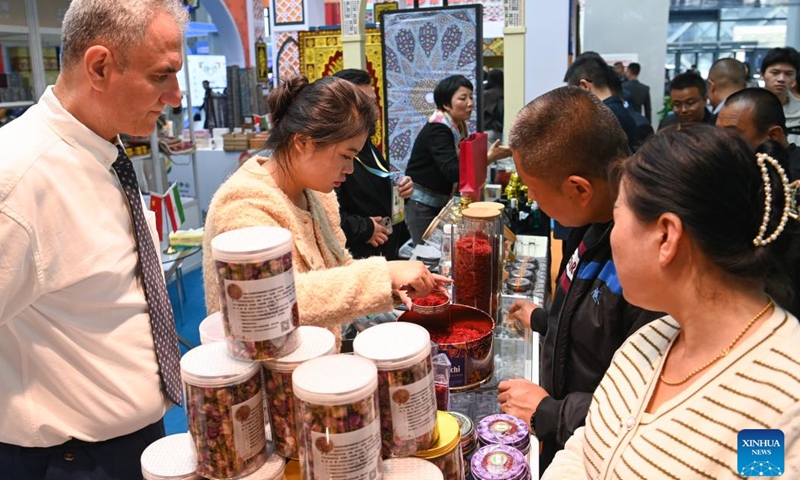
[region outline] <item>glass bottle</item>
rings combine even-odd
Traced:
[[[463,212],[452,254],[453,262],[454,298],[456,303],[473,307],[485,312],[494,319],[496,318],[500,269],[500,253],[501,239],[497,232],[496,222],[499,218],[501,212],[491,209],[468,209]]]

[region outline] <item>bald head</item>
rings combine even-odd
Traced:
[[[743,63],[733,58],[725,58],[716,61],[713,65],[709,72],[708,83],[708,96],[711,103],[715,108],[729,96],[738,91],[746,88],[747,72]]]
[[[627,138],[614,114],[594,95],[580,88],[568,86],[553,90],[533,100],[521,110],[514,121],[509,134],[509,145],[519,159],[523,170],[529,175],[557,184],[570,175],[576,175],[606,179],[610,165],[628,156]]]

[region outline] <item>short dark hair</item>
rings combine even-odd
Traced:
[[[486,89],[495,88],[503,88],[504,84],[504,73],[502,69],[495,68],[489,71],[488,73]]]
[[[639,75],[641,70],[641,66],[639,63],[633,62],[628,65],[627,69],[631,72],[631,74],[638,76]]]
[[[593,52],[587,52],[577,57],[567,71],[563,81],[572,86],[578,86],[583,78],[599,88],[608,88],[608,67],[605,61],[600,56]]]
[[[334,77],[341,78],[350,82],[356,85],[372,85],[372,79],[365,70],[357,69],[343,69],[333,74]]]
[[[767,69],[771,66],[780,63],[786,63],[792,66],[796,71],[800,71],[800,55],[793,47],[778,47],[768,51],[762,60],[760,68],[760,72],[763,76]]]
[[[296,134],[305,135],[313,141],[316,146],[323,147],[363,134],[367,134],[377,121],[377,107],[367,95],[350,82],[333,76],[324,77],[310,84],[302,75],[285,80],[268,95],[267,102],[273,126],[264,147],[270,149],[283,160],[287,159]]]
[[[786,119],[782,103],[776,95],[768,90],[760,88],[747,88],[730,95],[726,100],[725,105],[734,105],[739,103],[743,103],[752,107],[752,119],[754,126],[759,134],[765,134],[771,126],[780,126],[785,134],[786,128]]]
[[[766,247],[755,247],[753,243],[764,216],[765,188],[760,171],[753,154],[743,139],[735,132],[703,124],[693,124],[663,130],[654,136],[623,164],[621,180],[626,192],[627,203],[638,219],[647,223],[655,222],[663,213],[671,212],[681,219],[684,229],[710,261],[731,278],[746,282],[767,281],[778,268],[775,255],[779,251],[774,243]],[[783,205],[783,187],[773,169],[769,167],[774,204],[766,232],[775,232]]]
[[[622,82],[620,78],[612,66],[607,66],[608,75],[607,80],[609,89],[613,95],[619,96],[623,96]]]
[[[445,78],[438,82],[433,92],[435,105],[438,109],[443,111],[446,106],[450,106],[453,95],[457,92],[459,88],[464,87],[474,92],[474,87],[471,81],[463,75],[454,75]]]
[[[627,138],[615,114],[594,95],[578,87],[566,86],[548,92],[528,103],[518,114],[509,132],[509,146],[518,156],[526,173],[558,186],[569,175],[608,179],[611,166],[629,155]]]
[[[746,87],[747,77],[747,73],[745,65],[735,58],[725,58],[716,60],[709,71],[708,77],[718,85],[724,88],[737,88],[742,89]]]
[[[705,82],[701,76],[692,72],[687,72],[677,75],[670,83],[669,91],[676,90],[682,90],[694,87],[698,89],[701,95],[705,96],[707,92]]]

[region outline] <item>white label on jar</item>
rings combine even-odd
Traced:
[[[238,456],[246,460],[262,452],[266,447],[264,420],[263,399],[261,391],[249,399],[232,407],[234,442]]]
[[[379,420],[375,419],[372,423],[361,429],[351,432],[339,434],[325,434],[311,431],[311,436],[313,447],[313,468],[315,480],[373,480],[381,476],[381,466],[379,462],[381,455],[381,441]]]
[[[434,392],[434,385],[433,372],[431,371],[425,378],[408,385],[389,388],[391,416],[395,436],[402,440],[410,440],[429,433],[433,430],[436,420],[436,400]]]
[[[224,280],[227,302],[228,321],[233,335],[236,339],[252,341],[262,341],[281,337],[294,330],[293,307],[296,303],[296,297],[293,274],[291,269],[283,273],[264,279],[244,281],[233,280]]]

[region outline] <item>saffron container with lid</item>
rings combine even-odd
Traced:
[[[465,476],[468,478],[470,474],[470,460],[473,453],[476,449],[478,445],[477,438],[477,433],[473,422],[469,417],[458,412],[449,412],[452,416],[456,418],[460,428],[461,438],[461,444],[462,454],[464,461]]]
[[[164,437],[150,444],[141,455],[140,463],[144,480],[201,480],[200,476],[196,473],[197,461],[195,450],[191,437],[187,432]]]
[[[512,447],[505,445],[488,445],[480,448],[475,452],[471,460],[471,469],[472,475],[475,480],[530,480],[531,476],[529,467],[525,457],[520,451]]]
[[[371,360],[376,365],[378,373],[378,393],[381,423],[382,453],[384,457],[405,457],[428,449],[435,439],[437,410],[429,332],[419,325],[405,322],[388,322],[371,327],[360,333],[352,343],[355,355]]]
[[[443,474],[436,465],[428,461],[417,458],[410,457],[408,458],[392,458],[383,460],[383,480],[443,480]]]
[[[405,312],[397,320],[401,322],[410,322],[429,329],[432,339],[439,344],[439,353],[446,354],[451,363],[450,384],[450,392],[458,392],[474,389],[491,380],[494,367],[493,342],[494,322],[487,313],[464,305],[452,304],[449,310],[449,327],[445,330],[435,328],[426,316],[412,311]]]
[[[455,417],[446,412],[437,411],[437,424],[439,436],[430,449],[414,454],[415,457],[421,458],[429,461],[435,464],[442,472],[445,480],[463,480],[465,475],[461,447],[461,431],[458,423]]]
[[[299,338],[295,330],[299,325],[299,313],[296,297],[292,264],[292,235],[290,231],[277,227],[260,226],[243,228],[222,233],[212,239],[211,244],[218,280],[220,304],[228,349],[232,356],[247,360],[268,360],[287,355],[299,346]]]
[[[524,293],[531,290],[533,284],[531,280],[526,278],[515,278],[513,277],[506,280],[506,290],[512,293]]]
[[[185,396],[188,431],[192,436],[197,454],[197,473],[205,478],[218,479],[237,478],[253,472],[263,464],[267,457],[264,418],[262,378],[259,364],[236,359],[230,356],[224,343],[218,342],[196,347],[184,355],[180,363]]]
[[[263,369],[265,380],[267,402],[270,421],[272,428],[272,437],[277,452],[285,458],[299,459],[295,400],[292,385],[292,373],[302,363],[311,359],[333,354],[336,348],[334,335],[327,329],[313,326],[301,326],[296,330],[301,340],[300,347],[285,357],[263,362]]]
[[[381,438],[378,398],[378,371],[373,361],[353,355],[340,354],[321,357],[306,361],[295,369],[292,375],[297,421],[297,431],[301,436],[299,447],[301,474],[303,479],[350,480],[380,478],[382,473]]]
[[[207,316],[199,325],[199,332],[201,344],[206,344],[216,342],[223,342],[226,340],[222,317],[222,313],[218,311]]]
[[[534,272],[532,269],[526,268],[518,268],[511,271],[510,277],[515,278],[522,278],[530,280],[533,278]]]
[[[528,425],[523,421],[511,415],[503,414],[496,414],[485,417],[478,422],[477,429],[477,435],[480,446],[499,444],[507,445],[515,448],[520,451],[525,455],[529,452],[530,446],[530,435]]]

